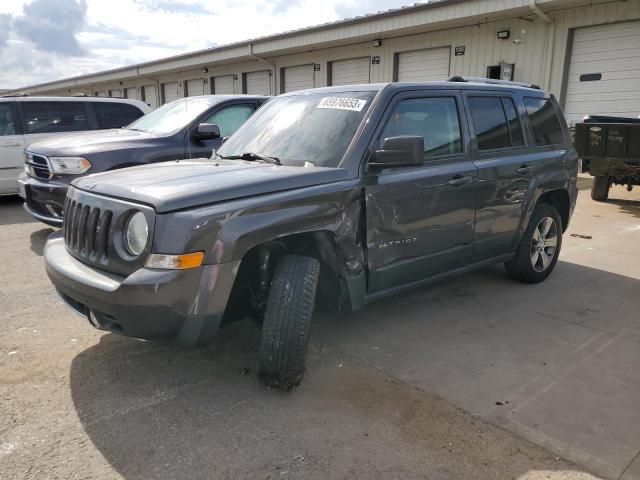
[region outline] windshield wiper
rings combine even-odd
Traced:
[[[282,165],[280,161],[277,157],[271,157],[258,154],[250,152],[247,152],[240,155],[231,155],[227,156],[217,155],[223,159],[234,160],[257,161],[261,161],[272,164],[277,165]]]

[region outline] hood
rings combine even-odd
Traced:
[[[28,146],[28,150],[31,152],[49,156],[79,156],[106,151],[111,151],[122,148],[130,148],[143,145],[148,141],[157,138],[153,135],[146,132],[124,129],[108,129],[110,130],[94,131],[58,137],[34,143]]]
[[[90,192],[151,205],[160,213],[228,200],[339,181],[347,179],[347,170],[339,168],[317,167],[312,168],[280,166],[254,162],[222,162],[218,164],[211,160],[203,159],[159,163],[95,174],[76,179],[72,184],[77,188]]]

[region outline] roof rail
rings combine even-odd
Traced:
[[[28,93],[19,93],[17,94],[10,94],[0,95],[0,98],[8,98],[23,97],[27,97],[31,95]]]
[[[452,76],[447,79],[447,81],[452,82],[466,82],[481,83],[501,85],[510,86],[517,86],[535,89],[540,90],[540,87],[538,85],[522,82],[504,80],[492,79],[480,77],[470,77],[456,76]]]

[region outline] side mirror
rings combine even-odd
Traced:
[[[418,166],[424,164],[424,138],[420,136],[399,136],[395,137],[386,138],[383,143],[383,149],[375,151],[371,159],[367,165],[371,168],[379,169],[386,168],[399,167]]]
[[[202,123],[198,125],[196,130],[192,132],[191,139],[199,141],[216,139],[220,137],[220,130],[218,125],[206,123]]]

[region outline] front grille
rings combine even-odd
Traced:
[[[65,202],[63,227],[65,242],[68,249],[72,250],[75,254],[93,261],[102,262],[107,261],[109,233],[113,216],[113,211],[85,205],[68,197]]]
[[[27,153],[27,166],[28,164],[31,175],[38,178],[49,179],[53,176],[50,168],[49,163],[46,157],[39,155]]]

